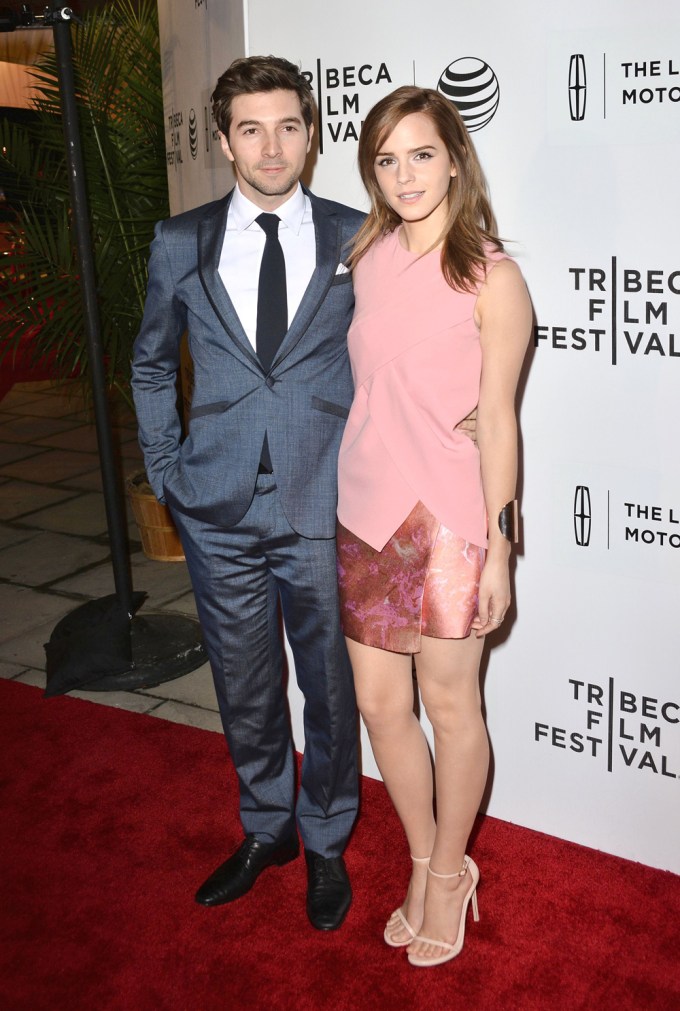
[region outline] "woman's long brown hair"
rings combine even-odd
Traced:
[[[457,170],[449,185],[447,218],[441,233],[432,245],[432,250],[441,244],[441,267],[445,280],[453,289],[470,291],[485,274],[487,259],[484,246],[490,244],[499,251],[503,250],[502,242],[496,233],[496,225],[481,167],[468,133],[455,106],[436,91],[405,85],[379,101],[369,112],[363,125],[359,141],[358,158],[360,174],[371,201],[371,209],[364,224],[355,237],[348,265],[354,266],[376,240],[395,229],[401,222],[401,218],[387,203],[376,180],[375,167],[376,156],[393,130],[404,117],[414,113],[423,113],[432,120],[439,136],[446,147],[452,164]]]

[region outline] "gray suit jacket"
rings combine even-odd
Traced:
[[[292,528],[305,537],[334,537],[337,493],[337,453],[353,393],[346,338],[355,302],[351,274],[336,271],[364,217],[360,212],[310,194],[316,238],[316,269],[269,372],[265,373],[241,325],[218,270],[231,195],[159,223],[151,248],[148,291],[142,327],[135,343],[132,384],[147,475],[156,495],[175,509],[228,529],[244,516],[252,498],[265,430],[282,505]],[[189,432],[183,444],[176,404],[176,379],[180,357],[180,338],[187,329],[195,379]]]

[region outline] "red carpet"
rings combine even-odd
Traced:
[[[482,873],[479,925],[469,920],[465,951],[448,965],[426,970],[409,967],[403,951],[387,949],[381,938],[384,921],[402,895],[409,868],[407,852],[381,783],[363,781],[363,813],[346,855],[356,898],[342,931],[320,935],[307,923],[304,907],[305,876],[303,860],[265,873],[249,896],[232,905],[208,911],[193,902],[193,891],[241,836],[236,818],[236,785],[219,735],[66,697],[44,701],[38,689],[0,680],[0,736],[3,758],[0,1008],[4,1011],[227,1011],[238,1008],[319,1011],[347,1009],[587,1009],[632,1011],[680,1008],[680,878],[487,818],[481,820],[473,851]]]

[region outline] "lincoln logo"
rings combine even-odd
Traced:
[[[575,490],[574,505],[574,529],[576,544],[584,547],[589,545],[591,529],[591,502],[589,488],[585,486],[578,485]]]
[[[586,102],[586,72],[584,56],[580,54],[574,54],[570,56],[569,71],[569,93],[570,115],[572,121],[581,121],[585,118]]]

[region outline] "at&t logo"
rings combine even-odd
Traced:
[[[454,61],[442,72],[436,89],[456,106],[469,133],[480,130],[490,122],[498,109],[500,98],[500,89],[497,77],[491,67],[483,60],[473,57],[465,57]]]
[[[195,111],[192,107],[189,116],[189,143],[191,156],[194,161],[197,157],[198,151],[198,123]]]

